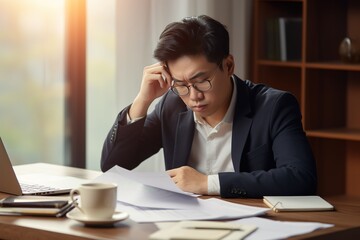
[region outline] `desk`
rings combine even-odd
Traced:
[[[66,218],[37,217],[23,216],[0,216],[0,239],[26,239],[30,240],[35,239],[39,240],[56,239],[62,240],[67,239],[71,240],[88,239],[117,239],[138,240],[147,239],[150,234],[157,230],[156,224],[148,223],[136,223],[129,219],[116,224],[114,228],[91,228],[85,227],[81,224]],[[299,212],[277,213],[270,211],[264,217],[276,220],[299,221],[312,221],[335,224],[335,227],[331,228],[318,230],[311,233],[291,238],[292,239],[360,239],[360,198],[341,196],[335,197],[326,197],[325,199],[335,206],[336,211],[324,212]],[[88,179],[92,179],[100,175],[100,172],[69,167],[40,163],[31,164],[16,166],[14,168],[17,174],[44,172],[56,175],[64,175],[78,177]],[[256,206],[267,207],[263,204],[261,199],[225,199],[231,202]],[[9,195],[0,192],[0,199]]]

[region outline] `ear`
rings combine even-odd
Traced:
[[[230,53],[227,58],[226,56],[224,67],[224,71],[226,71],[227,72],[229,76],[233,75],[235,66],[234,59],[232,55]]]

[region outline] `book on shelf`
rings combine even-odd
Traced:
[[[312,195],[310,196],[263,196],[263,202],[275,212],[290,211],[325,211],[334,210],[333,206],[325,200],[319,196]]]
[[[279,35],[280,37],[279,30],[279,26],[277,23],[276,25],[277,19],[273,18],[271,18],[267,20],[266,25],[266,39],[265,43],[266,47],[266,58],[270,60],[280,60],[280,42]]]
[[[68,196],[11,196],[0,200],[0,215],[22,215],[45,216],[61,217],[74,208],[74,204],[70,200]]]
[[[266,39],[265,43],[266,53],[266,58],[270,60],[287,61],[301,61],[302,30],[302,18],[287,18],[281,17],[279,18],[271,18],[266,21]]]

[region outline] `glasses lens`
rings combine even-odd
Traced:
[[[175,86],[177,87],[172,87],[173,92],[176,94],[181,96],[186,95],[188,94],[188,90],[189,90],[187,86]]]
[[[193,85],[197,90],[202,91],[206,91],[210,89],[211,88],[211,84],[210,81],[206,80],[206,81],[199,82]]]

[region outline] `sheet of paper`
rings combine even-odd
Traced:
[[[129,213],[132,220],[139,222],[150,222],[169,221],[192,220],[225,219],[233,219],[264,214],[269,208],[261,208],[232,203],[214,198],[204,200],[193,196],[180,190],[172,181],[166,173],[152,172],[154,173],[142,172],[134,172],[126,170],[116,166],[100,176],[94,179],[93,182],[112,182],[118,184],[117,195],[118,205],[117,207],[119,211],[125,211]]]
[[[118,202],[117,209],[119,211],[125,211],[129,213],[132,220],[138,222],[155,222],[170,221],[193,220],[214,220],[233,219],[247,217],[252,216],[256,216],[264,214],[269,209],[265,208],[255,207],[232,203],[222,200],[214,198],[203,200],[205,199],[198,199],[199,206],[188,206],[187,208],[179,209],[160,209],[139,207],[124,203]]]
[[[199,199],[200,204],[199,208],[204,210],[205,211],[210,211],[217,215],[217,219],[225,219],[250,217],[254,216],[263,215],[266,211],[270,210],[268,208],[256,207],[240,204],[233,203],[219,199],[215,198],[210,198],[208,199]]]
[[[273,220],[257,217],[253,217],[249,218],[246,218],[233,221],[232,222],[243,224],[247,224],[254,225],[259,228],[246,238],[246,240],[265,240],[280,239],[284,239],[289,237],[308,233],[313,231],[317,229],[333,227],[333,224],[327,224],[316,222],[301,222],[279,221]]]
[[[154,187],[162,189],[169,191],[192,196],[199,196],[192,193],[182,191],[181,189],[177,187],[175,183],[174,183],[166,172],[148,172],[132,171],[122,168],[118,166],[114,166],[113,168],[108,171],[119,174],[121,176],[145,185]]]
[[[333,227],[333,224],[327,224],[316,222],[299,222],[279,221],[258,217],[252,217],[248,218],[244,218],[239,220],[232,221],[228,221],[245,225],[254,225],[258,228],[248,236],[247,235],[246,240],[261,240],[284,239],[298,235],[309,233],[318,229]],[[155,225],[160,229],[168,229],[174,226],[177,222],[159,222]]]
[[[187,208],[191,206],[195,207],[198,206],[198,199],[194,197],[157,188],[145,185],[121,175],[115,171],[110,171],[109,171],[101,175],[93,180],[93,182],[112,182],[118,184],[117,193],[117,200],[126,203],[141,207],[155,208],[168,209],[178,209]]]

